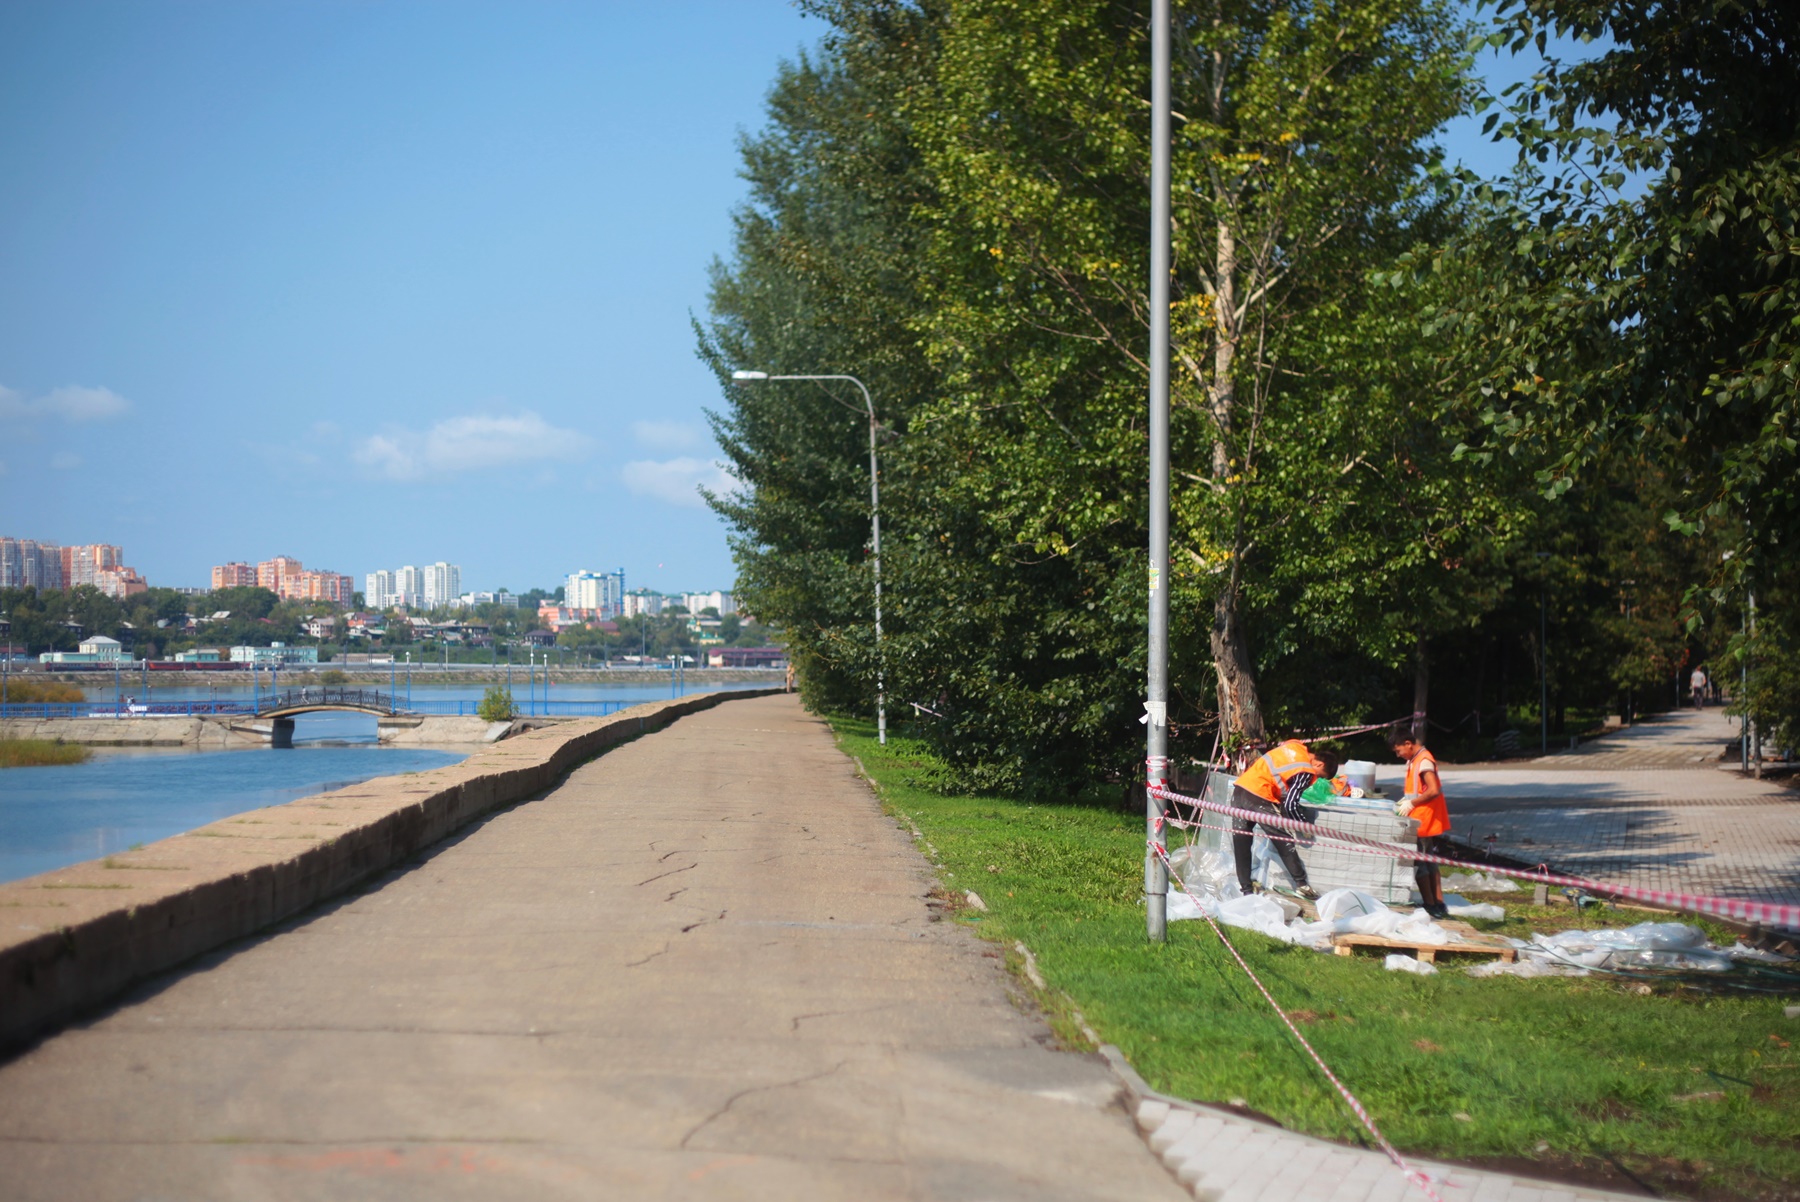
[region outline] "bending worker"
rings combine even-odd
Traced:
[[[1232,806],[1240,810],[1280,812],[1283,817],[1302,820],[1301,794],[1317,779],[1331,780],[1340,764],[1335,754],[1328,751],[1313,752],[1303,740],[1289,739],[1262,755],[1233,783]],[[1306,870],[1294,845],[1292,833],[1280,827],[1263,827],[1300,896],[1312,901],[1320,895],[1309,884]],[[1252,819],[1232,817],[1232,848],[1239,887],[1246,896],[1255,890],[1251,877],[1251,856],[1255,828],[1261,824]]]
[[[1416,846],[1419,853],[1448,856],[1451,850],[1445,837],[1450,828],[1446,801],[1434,756],[1408,732],[1396,730],[1389,740],[1395,755],[1406,763],[1404,795],[1396,804],[1395,813],[1402,817],[1410,817],[1418,822]],[[1440,870],[1436,864],[1415,860],[1414,877],[1426,912],[1435,920],[1449,917],[1443,898]]]

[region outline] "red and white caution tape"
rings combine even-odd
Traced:
[[[1484,863],[1477,865],[1343,832],[1303,821],[1287,818],[1272,810],[1250,811],[1178,793],[1161,786],[1151,786],[1149,795],[1232,817],[1252,820],[1258,824],[1311,835],[1315,839],[1387,856],[1465,868],[1477,867],[1486,872],[1549,885],[1580,888],[1589,892],[1643,901],[1666,908],[1788,929],[1800,929],[1800,905],[1724,898],[1643,888],[1545,872],[1513,869]]]
[[[1204,908],[1200,906],[1200,913],[1212,930],[1284,1023],[1294,1038],[1310,1057],[1393,1164],[1433,1202],[1443,1202],[1428,1174],[1411,1166],[1384,1135],[1361,1102],[1332,1070],[1295,1024],[1226,935],[1223,929]],[[1151,844],[1156,854],[1170,870],[1170,879],[1183,894],[1189,891],[1172,868],[1165,849],[1160,842],[1153,840]]]

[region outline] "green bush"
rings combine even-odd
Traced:
[[[516,716],[517,710],[511,691],[504,686],[495,684],[487,689],[478,707],[477,713],[479,717],[487,721],[507,721]]]

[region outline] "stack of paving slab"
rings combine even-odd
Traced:
[[[1354,888],[1394,906],[1409,903],[1413,889],[1411,860],[1356,850],[1341,844],[1320,841],[1301,851],[1313,887],[1321,893],[1338,888]],[[1377,841],[1410,845],[1416,837],[1416,822],[1393,814],[1390,802],[1378,801],[1376,805],[1337,805],[1317,807],[1315,823],[1322,828]]]
[[[1302,844],[1299,850],[1312,886],[1322,894],[1336,888],[1352,888],[1365,892],[1388,904],[1407,905],[1413,893],[1412,860],[1353,850],[1341,844],[1316,841]],[[1371,798],[1368,802],[1314,807],[1316,824],[1329,830],[1409,847],[1417,834],[1413,820],[1394,815],[1389,801]],[[1204,848],[1229,854],[1229,835],[1215,828],[1227,821],[1214,814],[1195,842]],[[1216,771],[1209,773],[1204,796],[1211,802],[1230,806],[1233,775]]]

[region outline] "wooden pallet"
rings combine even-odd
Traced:
[[[1480,933],[1466,923],[1454,920],[1443,920],[1438,924],[1453,933],[1452,941],[1445,944],[1422,943],[1354,933],[1334,936],[1332,940],[1336,955],[1351,956],[1358,947],[1378,948],[1388,951],[1410,951],[1422,962],[1433,963],[1439,953],[1496,956],[1502,962],[1515,962],[1517,950],[1501,938]]]

